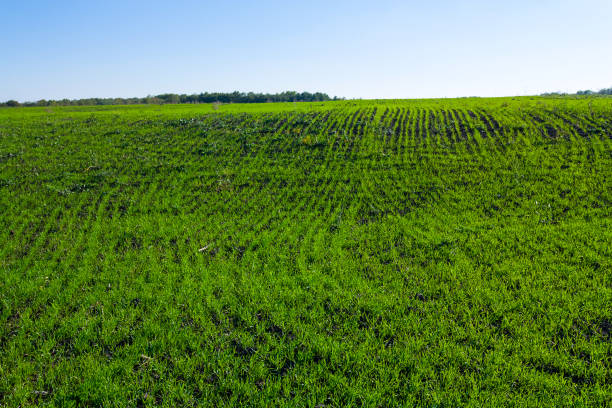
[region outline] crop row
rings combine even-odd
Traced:
[[[561,405],[603,405],[609,394],[611,216],[610,184],[612,120],[609,104],[604,100],[589,101],[364,101],[261,107],[222,106],[203,112],[204,107],[74,108],[0,111],[0,396],[7,405],[54,403],[58,405],[149,404],[186,405],[207,401],[210,405],[262,403],[269,397],[302,405],[427,405],[504,404],[504,398]]]

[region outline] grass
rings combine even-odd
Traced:
[[[612,398],[612,272],[611,172],[612,99],[472,98],[443,100],[259,104],[33,108],[0,109],[0,404],[7,406],[539,406],[606,406]]]

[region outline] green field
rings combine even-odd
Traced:
[[[0,108],[0,406],[371,406],[604,406],[612,401],[612,98],[525,98],[358,101],[265,104],[18,108]]]

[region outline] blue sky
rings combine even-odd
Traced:
[[[271,1],[60,1],[0,1],[0,101],[96,97],[125,97],[172,92],[234,91],[277,92],[287,90],[321,92],[352,98],[401,98],[522,95],[553,91],[573,92],[580,89],[598,89],[612,86],[612,0],[418,1]]]

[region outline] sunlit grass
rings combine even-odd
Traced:
[[[356,101],[236,105],[193,105],[0,109],[0,401],[7,406],[49,405],[168,406],[224,405],[301,406],[395,406],[606,405],[612,392],[610,348],[612,297],[611,168],[612,104],[609,99],[473,98],[453,100],[393,101]]]

